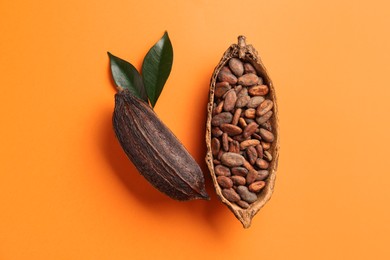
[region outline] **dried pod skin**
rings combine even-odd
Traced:
[[[223,55],[212,76],[210,84],[209,101],[207,109],[208,113],[206,128],[206,139],[207,149],[206,162],[210,171],[216,192],[221,201],[230,209],[245,228],[249,227],[253,218],[272,196],[277,170],[279,150],[279,133],[278,114],[275,89],[267,72],[255,49],[250,45],[245,44],[245,36],[238,36],[238,44],[233,44]],[[229,137],[239,144],[239,151],[230,148],[228,152],[223,151],[219,158],[213,157],[213,152],[211,144],[212,135],[211,131],[214,126],[219,126],[224,134],[230,133]],[[216,85],[223,81],[229,81],[230,88],[235,90],[236,95],[230,94],[227,107],[230,115],[213,115],[214,104],[226,101],[226,95],[220,96],[219,91],[216,95]],[[233,181],[233,188],[227,188],[218,184],[217,176],[221,176],[220,166],[231,174],[229,178]],[[235,128],[225,125],[221,128],[222,124],[230,124],[241,128],[242,132]],[[214,164],[215,159],[219,160],[222,165]],[[235,98],[235,105],[233,109],[231,104]],[[217,138],[221,140],[222,135]]]
[[[115,96],[115,107],[113,115],[113,125],[117,139],[128,157],[133,163],[140,173],[156,188],[170,197],[177,200],[208,199],[205,187],[203,174],[199,166],[173,133],[167,128],[157,116],[148,104],[134,96],[127,90],[121,90]]]

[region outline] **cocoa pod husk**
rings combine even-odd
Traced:
[[[165,124],[161,121],[150,106],[145,102],[134,96],[127,90],[119,90],[115,96],[115,107],[113,115],[113,125],[116,136],[120,144],[128,157],[136,167],[140,174],[156,188],[170,197],[180,201],[198,199],[209,199],[208,194],[206,193],[203,174],[199,166],[181,143]]]
[[[278,163],[279,149],[279,134],[278,111],[275,89],[270,77],[256,50],[251,45],[247,45],[244,36],[238,36],[238,44],[234,44],[229,47],[223,55],[219,63],[216,67],[210,81],[209,102],[207,107],[206,138],[207,151],[206,160],[213,182],[217,194],[221,201],[233,212],[236,217],[242,224],[244,228],[250,227],[253,218],[259,211],[271,198],[274,188]],[[263,170],[259,171],[255,181],[264,181],[265,185],[257,195],[257,199],[252,203],[254,196],[249,193],[250,197],[245,198],[251,203],[246,203],[244,207],[239,205],[243,204],[235,198],[228,200],[224,194],[231,196],[231,191],[223,190],[218,184],[214,168],[212,151],[211,148],[211,122],[213,118],[212,110],[213,110],[215,86],[217,82],[217,77],[222,68],[227,66],[230,58],[238,58],[243,62],[245,73],[256,73],[259,77],[258,87],[248,86],[247,89],[253,91],[252,95],[261,94],[273,102],[272,112],[267,114],[268,118],[260,118],[256,121],[259,125],[268,122],[273,134],[273,141],[266,150],[271,154],[272,159],[267,170]],[[238,122],[239,126],[246,127],[245,121],[240,118]],[[252,187],[259,184],[255,182],[250,188],[256,192],[260,187]],[[253,168],[248,161],[243,167]],[[240,188],[242,194],[246,195],[246,189]],[[260,143],[255,150],[260,147]],[[237,97],[240,98],[240,93]],[[261,85],[267,86],[267,88]]]

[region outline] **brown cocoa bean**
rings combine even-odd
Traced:
[[[251,122],[253,123],[249,123],[244,129],[242,133],[243,137],[245,138],[250,136],[255,133],[259,126],[256,122]]]
[[[258,158],[263,158],[263,152],[264,154],[263,148],[261,144],[259,144],[255,146],[255,148],[257,152]]]
[[[265,114],[263,116],[259,117],[256,118],[256,122],[260,125],[264,124],[266,122],[270,119],[273,114],[272,110],[269,111]]]
[[[263,148],[263,150],[269,150],[271,146],[271,143],[266,142],[262,141],[261,140],[261,144]]]
[[[238,98],[246,96],[248,96],[248,89],[246,88],[242,88],[241,91],[238,92],[237,96]],[[243,87],[240,85],[239,85],[239,86]]]
[[[248,73],[243,75],[238,78],[237,83],[243,86],[252,86],[258,84],[259,79],[257,75],[254,73]]]
[[[228,63],[230,69],[233,73],[235,75],[238,77],[242,75],[243,75],[244,71],[244,67],[242,61],[237,58],[231,58]]]
[[[245,74],[252,73],[256,74],[257,73],[254,67],[249,63],[244,63],[244,72]]]
[[[238,153],[240,152],[239,142],[235,140],[234,140],[230,143],[229,148],[229,152]]]
[[[256,165],[261,169],[267,169],[269,167],[269,163],[265,160],[260,158],[256,160]]]
[[[240,96],[242,97],[238,97],[235,104],[235,107],[240,108],[242,108],[246,106],[250,100],[250,96]]]
[[[237,204],[237,205],[244,209],[250,208],[249,207],[250,205],[245,201],[241,200],[235,203]]]
[[[242,109],[241,108],[237,108],[234,113],[233,118],[231,124],[236,125],[237,125],[242,112]]]
[[[271,162],[273,157],[272,156],[270,152],[268,151],[264,151],[264,159],[265,159],[270,162]]]
[[[225,166],[221,165],[216,165],[218,166],[215,166],[214,170],[216,175],[219,176],[231,176],[231,172],[229,168]]]
[[[254,165],[258,156],[257,153],[257,152],[254,146],[249,146],[246,150],[246,152],[247,158],[250,164]]]
[[[233,110],[236,104],[237,99],[236,92],[232,89],[228,91],[225,96],[224,103],[223,107],[224,111],[229,111]]]
[[[272,131],[273,128],[272,127],[271,123],[268,121],[267,121],[260,126],[262,127],[264,127],[262,128],[269,130],[267,131]]]
[[[218,103],[217,108],[216,106],[214,113],[215,111],[215,115],[218,114],[220,114],[223,110],[224,105],[225,101],[223,100],[222,100]]]
[[[219,126],[224,123],[231,123],[233,116],[230,112],[223,112],[221,113],[216,115],[212,118],[211,123],[214,126]]]
[[[273,142],[274,140],[274,134],[271,132],[263,128],[260,128],[259,133],[259,134],[265,142]]]
[[[254,167],[246,160],[245,159],[243,166],[244,167],[249,171],[254,170]]]
[[[246,106],[249,108],[257,108],[257,112],[258,114],[258,109],[257,107],[263,103],[264,103],[265,100],[264,97],[260,96],[253,96],[253,98],[252,96]]]
[[[211,147],[213,156],[217,156],[220,150],[220,141],[216,138],[212,138],[211,143]]]
[[[273,108],[273,102],[271,100],[267,99],[265,100],[260,104],[258,106],[256,111],[256,115],[258,116],[262,116],[266,114],[268,112]]]
[[[268,86],[266,85],[255,85],[257,86],[250,87],[248,90],[249,94],[253,96],[263,96],[267,94],[268,94],[269,90]]]
[[[247,119],[254,119],[256,116],[256,110],[253,108],[249,108],[245,110],[244,115]]]
[[[220,129],[224,132],[228,134],[230,136],[232,136],[237,135],[242,133],[242,129],[239,127],[235,125],[231,124],[221,124]]]
[[[262,140],[261,136],[256,133],[254,133],[251,135],[253,139],[256,139],[261,141]]]
[[[237,188],[237,192],[241,198],[243,200],[249,203],[250,204],[256,201],[257,199],[257,195],[254,193],[249,191],[247,187],[245,186],[238,186]]]
[[[249,185],[255,181],[257,176],[257,171],[255,170],[250,170],[247,175],[246,177],[246,181],[247,185]]]
[[[233,202],[237,202],[241,200],[241,199],[237,192],[232,188],[228,189],[222,189],[222,194],[228,201]]]
[[[223,133],[222,138],[222,146],[223,150],[227,152],[229,150],[229,146],[228,135],[227,133]]]
[[[231,174],[244,177],[248,174],[248,170],[246,168],[242,167],[233,167],[231,170]]]
[[[234,185],[245,185],[246,183],[246,178],[242,176],[236,175],[234,175],[230,177]]]
[[[240,149],[243,150],[244,150],[250,146],[255,146],[261,143],[259,142],[261,141],[254,139],[251,139],[243,141],[240,143]]]
[[[239,122],[238,122],[241,127],[244,128],[248,125],[247,124],[244,118],[240,117],[239,120]]]
[[[215,97],[220,98],[229,90],[231,89],[231,87],[229,83],[227,82],[220,82],[216,83],[215,87],[215,91],[214,93]]]
[[[222,176],[218,176],[217,179],[218,184],[223,188],[227,188],[228,189],[233,187],[233,183],[232,179],[228,178],[230,177]]]
[[[225,71],[220,71],[220,73],[218,75],[218,80],[221,82],[227,82],[231,85],[235,85],[237,82],[237,77],[233,74],[230,72],[223,70]]]
[[[245,159],[242,155],[235,153],[227,152],[222,155],[221,160],[222,164],[227,166],[230,167],[240,166],[244,164],[245,160]]]
[[[257,181],[252,183],[251,183],[248,188],[251,192],[257,193],[262,189],[264,188],[266,183],[263,181]]]
[[[214,158],[213,163],[214,165],[218,165],[222,163],[218,160],[216,158],[215,160]]]
[[[242,89],[242,86],[240,85],[236,85],[234,88],[234,89],[237,95]]]
[[[269,175],[269,171],[267,170],[260,170],[260,172],[259,170],[256,178],[256,181],[261,181],[265,180],[268,176]]]
[[[218,137],[222,136],[223,132],[219,127],[213,127],[212,126],[211,131],[213,137]]]

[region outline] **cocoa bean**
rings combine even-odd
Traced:
[[[266,142],[262,141],[261,140],[261,144],[263,148],[263,150],[269,150],[271,146],[271,143]]]
[[[239,120],[239,122],[238,122],[241,127],[244,128],[248,125],[247,124],[244,118],[240,117]]]
[[[220,150],[220,140],[219,142],[218,138],[212,138],[211,143],[211,147],[213,156],[217,156]]]
[[[265,159],[270,162],[271,162],[273,157],[272,156],[270,152],[268,151],[264,151],[264,159]]]
[[[232,188],[226,189],[227,188],[223,189],[222,190],[222,194],[228,201],[233,202],[237,202],[241,200],[241,199],[237,192]]]
[[[221,98],[229,89],[230,91],[231,87],[229,83],[224,81],[222,82],[220,82],[216,83],[214,95],[216,96],[214,97]]]
[[[212,126],[211,131],[213,137],[218,137],[222,136],[223,132],[219,127],[213,127]]]
[[[263,128],[260,128],[259,134],[265,142],[273,142],[274,140],[274,134],[271,132]]]
[[[219,126],[224,123],[231,123],[233,116],[230,112],[223,112],[221,113],[216,115],[212,118],[211,123],[214,126]]]
[[[245,159],[242,155],[235,153],[227,152],[222,155],[221,160],[222,164],[227,166],[230,167],[240,166],[244,164],[245,160]]]
[[[263,148],[261,144],[259,144],[255,146],[255,148],[257,152],[257,154],[259,158],[263,158],[263,152],[264,154]]]
[[[259,79],[257,75],[254,73],[248,73],[243,75],[238,78],[237,83],[243,86],[252,86],[258,84]]]
[[[218,80],[221,82],[227,82],[231,85],[235,85],[237,82],[237,77],[230,72],[226,70],[221,70],[219,74],[218,75]]]
[[[229,136],[233,136],[236,135],[241,134],[243,130],[239,127],[235,125],[231,124],[221,124],[220,129],[224,132],[228,134]]]
[[[231,170],[231,174],[244,177],[248,174],[248,170],[246,168],[242,167],[233,167]]]
[[[256,116],[256,110],[253,108],[249,108],[245,110],[244,115],[246,118],[250,119],[254,119]]]
[[[223,111],[224,101],[225,100],[223,100],[219,102],[217,106],[216,106],[214,111],[214,115],[219,114]]]
[[[254,193],[248,190],[249,189],[245,186],[238,186],[237,188],[237,192],[241,198],[243,200],[249,203],[250,204],[256,201],[257,199],[257,195]]]
[[[237,99],[236,92],[232,89],[228,91],[225,96],[224,103],[223,107],[224,111],[229,111],[233,110],[236,104]]]
[[[238,77],[242,75],[243,75],[244,71],[244,67],[242,61],[240,59],[236,58],[231,58],[228,63],[230,69],[233,73],[235,75]]]
[[[222,146],[223,150],[227,152],[229,149],[229,147],[228,134],[224,132],[222,136]]]
[[[263,181],[257,181],[252,183],[251,183],[248,188],[251,192],[257,193],[262,189],[265,187],[265,182]]]
[[[250,170],[247,175],[246,178],[246,182],[248,185],[255,181],[258,173],[257,172],[256,170]]]
[[[268,176],[269,175],[269,171],[267,170],[260,170],[260,172],[259,170],[256,178],[256,181],[261,181],[265,180]]]
[[[251,146],[249,146],[246,150],[246,152],[247,158],[250,163],[250,164],[254,165],[258,156],[255,147]]]
[[[273,108],[273,102],[271,100],[267,99],[265,100],[263,99],[262,103],[258,105],[256,112],[257,117],[258,116],[262,116],[266,114],[268,112]]]
[[[244,72],[245,74],[252,73],[256,74],[257,73],[254,67],[249,63],[244,63]]]
[[[257,114],[259,109],[258,107],[262,104],[263,104],[265,100],[264,97],[260,96],[253,96],[253,98],[252,96],[246,106],[249,108],[257,108]]]
[[[242,176],[236,175],[231,176],[230,178],[232,181],[234,185],[245,185],[246,183],[246,178]]]
[[[237,205],[244,209],[250,208],[249,207],[250,205],[245,201],[241,200],[235,203],[237,204]]]
[[[244,88],[243,89],[241,85],[238,86],[241,86],[242,90],[241,88],[241,92],[240,90],[237,95],[238,98],[246,96],[248,96],[248,89],[246,87]]]
[[[251,86],[248,90],[248,93],[253,96],[263,96],[267,94],[268,94],[269,90],[268,86],[266,85],[257,85],[252,87]]]
[[[221,165],[217,165],[214,169],[215,170],[215,174],[218,176],[231,176],[231,172],[229,168],[225,166]]]
[[[250,146],[255,146],[261,143],[259,142],[261,141],[254,139],[251,139],[243,141],[240,143],[240,149],[243,150],[244,150]]]
[[[263,116],[259,117],[256,118],[256,122],[260,125],[261,125],[265,123],[270,119],[273,114],[272,110],[269,111],[265,114]]]
[[[267,169],[269,167],[269,163],[265,160],[260,158],[256,160],[256,165],[261,169]]]
[[[242,133],[243,137],[245,138],[250,136],[255,133],[259,126],[257,123],[253,122],[248,124],[247,125],[244,129]]]
[[[250,96],[240,96],[242,97],[238,97],[235,104],[235,107],[240,108],[242,108],[246,106],[250,100]]]
[[[233,187],[233,183],[232,179],[228,178],[230,177],[222,176],[218,176],[217,179],[218,184],[222,187],[228,189]]]
[[[242,112],[242,109],[241,108],[237,108],[234,113],[233,118],[231,124],[236,125],[237,125]]]

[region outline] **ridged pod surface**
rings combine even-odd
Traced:
[[[177,200],[209,199],[205,190],[204,177],[200,167],[177,138],[163,123],[148,104],[133,95],[127,90],[121,89],[115,96],[115,107],[113,115],[113,124],[116,136],[126,154],[141,174],[156,188],[170,197]]]
[[[250,227],[252,219],[271,197],[274,187],[277,169],[279,152],[279,135],[278,114],[275,89],[263,63],[252,45],[247,45],[244,36],[238,36],[238,43],[230,46],[224,54],[214,71],[210,82],[209,101],[207,108],[206,139],[207,149],[206,162],[210,171],[216,192],[221,201],[230,209],[245,228]],[[230,125],[237,125],[244,129],[244,134],[223,130],[234,128]],[[235,105],[235,110],[230,108]],[[237,93],[231,94],[231,90]],[[253,139],[248,138],[252,135]],[[230,178],[232,182],[226,179]],[[226,124],[230,124],[228,128]]]

